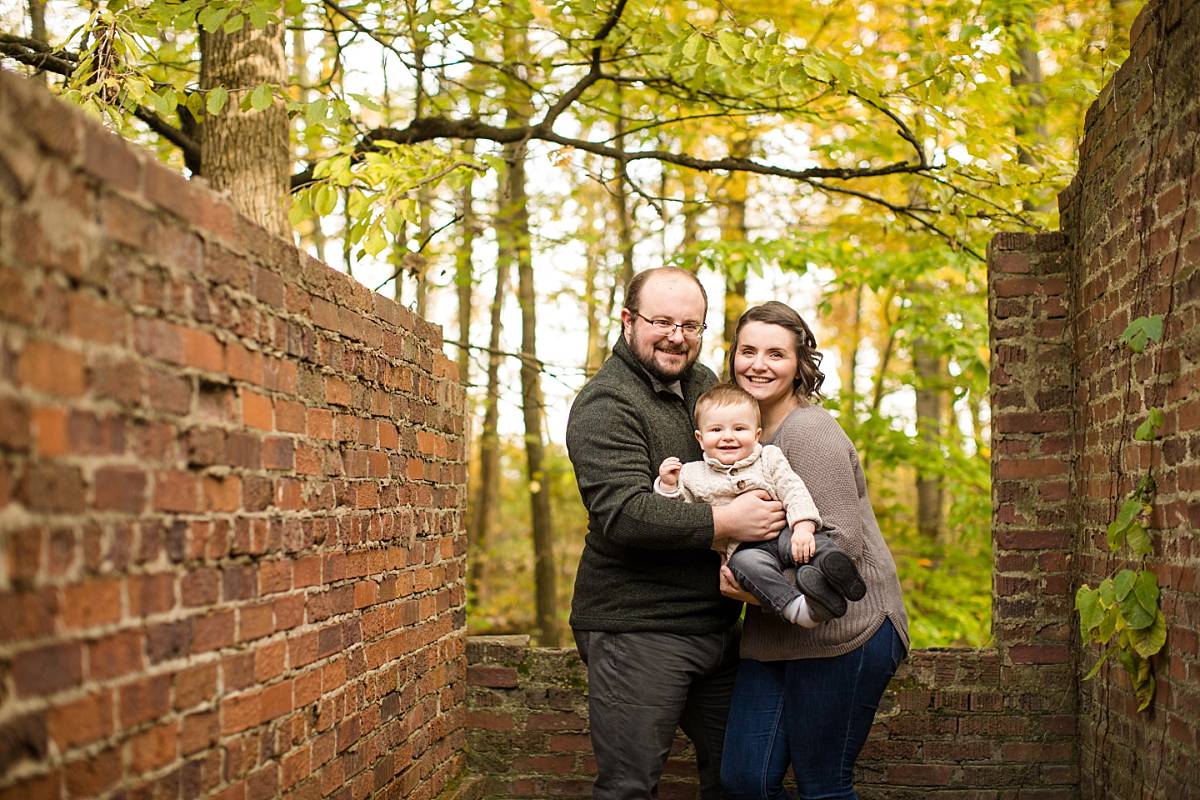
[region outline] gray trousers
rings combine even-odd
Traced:
[[[738,626],[721,633],[690,635],[656,632],[630,632],[574,631],[577,647],[588,668],[589,718],[592,744],[598,770],[593,786],[593,800],[650,800],[657,798],[659,780],[670,751],[677,725],[691,739],[696,753],[703,800],[723,799],[719,776],[725,730],[738,660]]]

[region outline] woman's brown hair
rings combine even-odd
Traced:
[[[821,398],[820,389],[826,376],[818,368],[824,356],[816,350],[817,344],[814,335],[799,314],[786,304],[776,301],[769,301],[761,305],[750,308],[740,318],[733,334],[727,367],[727,380],[737,383],[734,368],[738,343],[744,324],[755,322],[780,326],[793,334],[798,367],[794,384],[795,394],[802,399]]]

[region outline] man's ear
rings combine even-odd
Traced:
[[[620,314],[623,332],[626,341],[629,341],[631,336],[633,320],[633,313],[627,308],[622,308]]]

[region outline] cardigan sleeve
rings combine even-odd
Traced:
[[[820,529],[822,520],[817,507],[804,481],[796,474],[779,448],[773,445],[765,445],[762,452],[764,472],[777,497],[784,505],[789,526],[799,521],[810,520]]]
[[[793,414],[778,431],[774,440],[792,468],[805,484],[826,525],[834,528],[828,532],[833,541],[857,562],[861,563],[865,547],[865,534],[862,504],[865,500],[865,484],[853,445],[834,418],[822,409],[814,409],[812,413]]]

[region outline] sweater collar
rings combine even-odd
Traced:
[[[725,464],[721,462],[716,458],[705,454],[704,459],[705,463],[714,471],[725,472],[729,472],[736,469],[742,469],[751,465],[757,461],[760,457],[762,452],[762,445],[756,442],[754,447],[749,455],[732,464]]]

